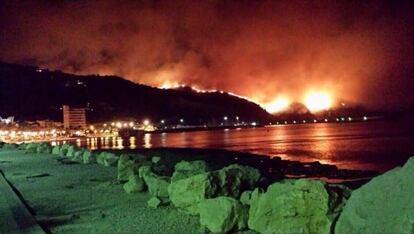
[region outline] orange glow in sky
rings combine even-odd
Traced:
[[[322,91],[311,91],[305,95],[303,102],[306,107],[312,112],[316,112],[329,109],[332,105],[332,100],[331,96],[327,93]]]

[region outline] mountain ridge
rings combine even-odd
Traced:
[[[162,89],[132,82],[117,76],[83,75],[75,75],[57,71],[52,71],[32,66],[26,66],[0,62],[0,85],[1,89],[0,98],[0,115],[14,116],[18,119],[27,120],[41,119],[62,120],[61,105],[83,106],[87,108],[87,119],[93,122],[100,121],[109,121],[117,119],[138,119],[149,118],[155,121],[166,119],[175,122],[184,118],[188,124],[217,124],[223,121],[225,115],[229,121],[237,118],[241,121],[250,122],[254,121],[264,123],[271,120],[273,116],[257,104],[248,100],[221,91],[213,92],[199,92],[189,89]]]

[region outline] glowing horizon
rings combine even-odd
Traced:
[[[309,110],[312,113],[330,109],[332,106],[332,98],[327,92],[319,91],[311,91],[307,93],[306,93],[303,100],[303,103]]]
[[[165,82],[157,88],[164,89],[174,89],[182,87],[188,87],[196,92],[201,93],[210,93],[215,92],[226,93],[233,96],[244,99],[248,101],[253,102],[257,104],[263,108],[268,112],[272,114],[278,113],[288,109],[290,104],[294,102],[302,103],[312,113],[314,113],[332,108],[333,104],[333,100],[332,96],[326,92],[322,91],[310,91],[305,94],[302,100],[291,100],[284,96],[278,96],[269,102],[265,102],[261,101],[256,98],[249,98],[249,97],[236,94],[235,93],[222,90],[212,89],[202,89],[198,87],[185,84],[181,84],[176,82]]]

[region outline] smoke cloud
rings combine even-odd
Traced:
[[[414,9],[409,3],[394,1],[239,1],[220,0],[156,1],[9,1],[0,2],[0,61],[40,66],[78,74],[112,74],[121,76],[135,82],[156,86],[177,83],[191,85],[201,89],[220,89],[248,97],[261,103],[269,102],[282,95],[293,101],[301,101],[304,94],[310,90],[322,90],[333,96],[335,100],[359,103],[373,107],[398,108],[414,104],[413,59]]]

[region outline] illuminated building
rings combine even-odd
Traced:
[[[67,129],[85,129],[86,127],[86,121],[85,108],[75,108],[64,105],[63,108],[63,116],[64,128]]]

